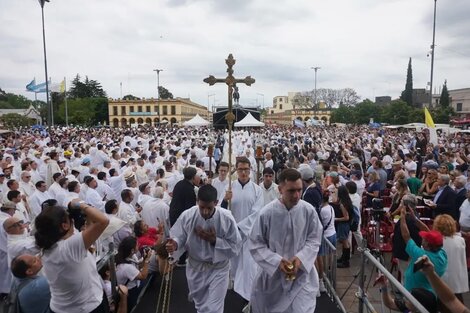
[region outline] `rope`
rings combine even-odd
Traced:
[[[162,278],[162,282],[160,287],[157,305],[156,313],[169,313],[170,307],[170,299],[172,284],[173,269],[171,263],[173,259],[170,254],[168,258],[164,268],[164,274]],[[161,310],[160,309],[160,303],[162,303]],[[163,293],[163,299],[161,298]]]

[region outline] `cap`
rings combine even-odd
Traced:
[[[328,176],[333,177],[338,177],[339,176],[338,172],[334,171],[332,171],[328,173]]]
[[[420,237],[421,237],[427,241],[430,244],[434,246],[442,246],[443,244],[443,238],[442,234],[438,231],[434,230],[429,230],[431,231],[420,231],[419,233]]]
[[[2,203],[1,208],[2,210],[15,209],[16,209],[16,204],[14,202],[7,200],[6,200]]]
[[[312,169],[309,167],[302,167],[297,170],[300,172],[302,180],[308,181],[314,177],[314,173]]]
[[[361,179],[362,177],[362,172],[359,170],[353,170],[352,172],[351,170],[351,175],[355,176],[358,178],[356,179]]]
[[[72,156],[72,152],[68,150],[64,151],[64,156]]]
[[[144,183],[139,186],[139,190],[140,192],[144,192],[144,191],[148,185],[149,183],[150,182],[145,182],[147,183]]]
[[[91,161],[89,157],[86,157],[82,160],[81,164],[86,164],[91,162]]]

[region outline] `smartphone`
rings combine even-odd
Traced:
[[[413,273],[414,273],[420,270],[424,267],[424,263],[426,259],[425,259],[423,255],[422,257],[418,258],[416,262],[414,263],[413,268]]]

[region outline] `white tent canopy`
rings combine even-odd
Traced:
[[[250,114],[252,113],[248,113],[241,121],[234,123],[235,127],[261,127],[265,125],[264,123],[259,121]]]
[[[191,119],[183,123],[184,126],[207,126],[211,123],[198,115],[200,114],[198,114]]]

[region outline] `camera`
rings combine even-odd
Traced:
[[[376,198],[372,199],[372,209],[375,211],[383,211],[384,209],[383,199],[379,198]]]

